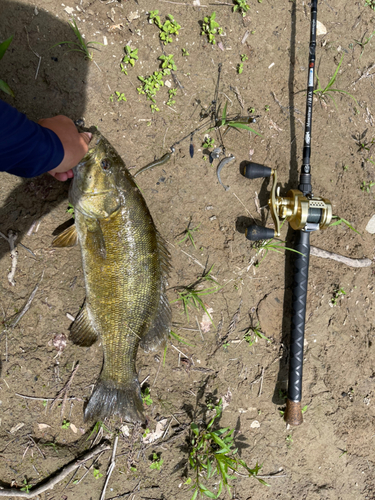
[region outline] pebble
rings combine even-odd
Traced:
[[[327,34],[327,30],[326,28],[321,22],[317,21],[317,26],[316,33],[319,37],[319,35],[323,35]]]
[[[368,233],[373,234],[375,234],[375,213],[371,218],[367,224],[365,229]]]

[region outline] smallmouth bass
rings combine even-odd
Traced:
[[[90,346],[100,337],[103,346],[104,358],[102,370],[85,410],[85,420],[90,419],[102,420],[116,413],[130,422],[144,421],[141,393],[135,365],[136,356],[139,343],[148,352],[165,344],[170,331],[171,313],[165,291],[169,265],[169,253],[156,229],[144,199],[120,156],[111,145],[99,132],[95,131],[91,140],[89,152],[74,169],[74,176],[69,192],[69,200],[75,211],[75,225],[70,227],[53,240],[53,247],[71,246],[80,241],[86,292],[86,302],[71,327],[70,339],[77,345]]]

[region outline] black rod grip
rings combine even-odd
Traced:
[[[246,238],[251,241],[257,241],[270,239],[274,238],[276,232],[272,229],[260,226],[255,225],[251,225],[246,228],[245,235],[246,233]]]
[[[246,178],[253,179],[259,178],[270,177],[271,175],[272,169],[263,165],[252,162],[246,162],[246,163],[243,168],[243,174]]]
[[[291,330],[290,343],[290,357],[289,374],[287,411],[285,413],[285,419],[288,424],[293,425],[299,425],[302,421],[302,414],[300,404],[302,397],[302,382],[305,320],[309,262],[310,246],[310,233],[303,231],[297,231],[294,249],[299,253],[295,253],[294,268],[294,279],[292,305],[293,306]]]

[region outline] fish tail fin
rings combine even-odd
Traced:
[[[92,394],[85,409],[84,416],[85,421],[92,419],[98,421],[102,421],[107,417],[117,414],[127,421],[135,423],[140,422],[144,423],[145,419],[143,412],[143,404],[139,382],[136,378],[129,384],[120,384],[110,380],[99,378],[95,386]]]

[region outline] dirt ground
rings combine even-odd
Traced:
[[[249,1],[250,9],[246,17],[233,12],[229,2],[201,2],[67,0],[66,4],[54,1],[0,1],[0,41],[14,35],[10,48],[0,63],[0,75],[13,89],[16,97],[0,96],[34,120],[63,113],[75,120],[83,117],[87,126],[96,125],[120,153],[129,169],[139,168],[166,153],[170,147],[203,123],[199,116],[212,105],[218,76],[218,63],[222,64],[218,105],[228,104],[228,115],[260,115],[252,126],[259,134],[230,130],[224,139],[227,154],[233,153],[237,160],[221,171],[222,181],[231,188],[226,192],[216,178],[217,160],[210,164],[202,149],[205,128],[193,135],[194,157],[189,155],[190,137],[178,144],[171,161],[136,178],[161,234],[167,241],[173,264],[168,293],[171,302],[177,298],[176,288],[193,283],[209,266],[222,289],[203,298],[216,324],[200,332],[203,310],[190,308],[188,321],[179,302],[173,304],[173,330],[190,345],[172,339],[165,357],[138,353],[139,380],[147,379],[153,403],[145,409],[151,433],[166,418],[170,428],[164,438],[151,444],[141,443],[144,429],[122,428],[117,446],[116,464],[104,498],[189,500],[192,494],[187,485],[188,431],[194,413],[203,409],[208,399],[225,397],[228,403],[219,424],[234,429],[240,456],[253,468],[258,461],[269,487],[243,475],[234,478],[231,498],[239,500],[260,499],[374,499],[375,396],[373,267],[357,268],[311,256],[306,321],[303,393],[304,424],[288,430],[280,413],[284,406],[287,381],[292,269],[290,252],[270,252],[263,258],[244,236],[244,227],[254,220],[272,227],[268,211],[256,209],[267,204],[269,185],[261,179],[251,181],[241,176],[239,165],[249,159],[277,169],[282,192],[297,186],[302,156],[308,58],[310,8],[306,1]],[[0,403],[0,478],[2,487],[36,485],[89,448],[95,436],[94,422],[83,422],[83,409],[102,366],[101,345],[81,349],[69,342],[69,327],[85,297],[80,249],[56,250],[51,247],[54,229],[71,218],[67,212],[68,183],[59,183],[46,174],[36,179],[21,179],[2,173],[0,187],[0,232],[16,231],[18,256],[14,287],[7,282],[12,263],[8,242],[0,238],[0,302],[4,322],[21,310],[37,285],[36,293],[27,312],[13,328],[4,326],[0,335],[1,356]],[[372,145],[374,121],[373,40],[375,13],[361,1],[323,0],[318,4],[318,18],[327,30],[317,41],[317,73],[324,88],[344,56],[334,87],[346,92],[314,99],[312,139],[312,181],[314,194],[331,200],[334,214],[349,221],[360,234],[341,224],[311,235],[312,245],[353,258],[374,258],[374,238],[365,229],[375,210],[372,183],[375,179]],[[165,78],[177,92],[173,106],[167,106],[168,86],[162,87],[155,98],[160,111],[152,113],[146,97],[137,93],[138,75],[145,77],[158,70],[162,51],[156,26],[148,22],[148,10],[158,9],[163,22],[169,13],[181,24],[181,31],[164,50],[174,56],[179,87],[171,76]],[[42,499],[100,499],[111,454],[108,449],[87,472],[84,467],[38,497]],[[56,43],[75,39],[67,22],[74,17],[86,41],[99,41],[93,63],[64,45],[51,48]],[[201,20],[214,11],[224,34],[215,38],[222,44],[210,45],[201,32]],[[138,49],[138,60],[125,76],[120,67],[126,44]],[[114,418],[101,430],[96,442],[105,437],[112,443],[121,422]],[[78,363],[65,405],[50,405],[67,382]],[[251,325],[268,337],[251,344],[243,338]],[[160,471],[149,469],[153,450],[164,460]],[[190,222],[196,249],[188,239],[178,245]],[[281,239],[292,245],[293,233],[284,226]],[[237,72],[241,53],[247,56],[241,75]],[[241,310],[234,329],[229,326],[241,303]],[[118,101],[115,92],[125,93],[126,101]],[[225,346],[216,343],[229,332]],[[217,477],[207,483],[215,492]],[[220,140],[213,130],[211,136],[219,146]]]

